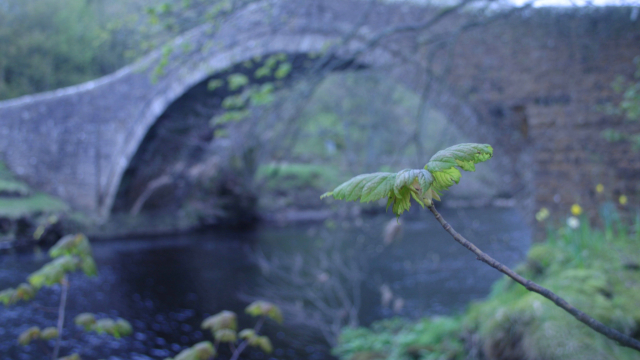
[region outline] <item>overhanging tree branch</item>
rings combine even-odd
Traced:
[[[509,268],[486,254],[456,231],[442,216],[436,209],[432,203],[428,208],[434,215],[436,219],[449,234],[459,243],[477,256],[477,260],[481,261],[503,273],[515,281],[522,285],[528,290],[539,294],[550,300],[577,319],[595,331],[613,340],[617,341],[620,345],[640,351],[640,341],[635,339],[605,325],[576,308],[558,295],[534,282],[519,275]]]

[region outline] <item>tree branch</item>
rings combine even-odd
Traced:
[[[640,351],[640,341],[637,340],[607,326],[574,307],[565,300],[551,291],[519,275],[512,270],[483,252],[457,232],[444,220],[433,204],[427,207],[434,215],[436,219],[442,226],[456,241],[476,255],[477,259],[485,263],[503,273],[522,285],[528,290],[539,294],[552,301],[559,307],[568,312],[578,320],[597,332],[602,334],[611,339],[617,341],[620,345]]]
[[[56,339],[56,344],[54,350],[52,354],[52,359],[55,360],[58,358],[58,354],[60,349],[62,333],[64,324],[65,313],[67,294],[69,285],[67,276],[65,275],[61,282],[61,299],[59,307],[58,315],[57,327],[58,335]]]

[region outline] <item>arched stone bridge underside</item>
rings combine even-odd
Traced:
[[[504,175],[504,188],[512,195],[521,198],[529,209],[539,206],[561,209],[574,202],[596,202],[592,189],[597,182],[636,197],[640,177],[640,159],[627,144],[609,144],[599,134],[607,127],[632,132],[631,125],[597,110],[597,105],[617,100],[609,85],[617,75],[633,76],[633,58],[640,53],[640,22],[630,21],[628,9],[528,9],[476,27],[464,25],[483,20],[466,15],[453,15],[428,31],[400,31],[373,43],[377,36],[389,29],[423,22],[437,14],[424,8],[343,0],[301,1],[280,0],[254,4],[230,17],[217,30],[205,24],[176,39],[162,75],[153,76],[158,64],[164,60],[162,49],[113,74],[76,86],[0,102],[0,160],[33,186],[63,199],[79,209],[104,216],[110,213],[124,173],[149,129],[171,104],[195,86],[244,61],[273,54],[326,54],[368,67],[385,69],[391,76],[419,93],[430,83],[428,101],[473,141],[491,143],[497,151],[493,165]],[[449,32],[459,34],[445,41],[449,48],[430,56],[415,45],[422,40]]]

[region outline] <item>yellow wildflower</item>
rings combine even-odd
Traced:
[[[571,207],[571,213],[575,216],[579,216],[583,211],[580,205],[578,204],[573,204]]]
[[[602,193],[604,190],[604,186],[601,184],[597,184],[596,188],[596,192],[598,193]]]
[[[628,200],[627,196],[625,195],[621,195],[619,198],[619,203],[624,206],[625,205],[627,204]]]

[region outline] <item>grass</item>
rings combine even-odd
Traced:
[[[69,207],[62,201],[43,193],[34,193],[33,195],[26,197],[22,197],[0,198],[0,217],[15,219],[40,213],[56,213],[69,211]]]
[[[8,168],[4,164],[0,163],[0,217],[14,219],[34,215],[46,213],[57,213],[69,211],[69,207],[62,201],[43,193],[33,192],[26,184],[15,178]]]
[[[640,359],[640,353],[619,346],[612,341],[593,331],[538,294],[532,293],[505,277],[496,283],[487,299],[471,304],[463,314],[455,317],[424,319],[417,322],[404,321],[394,329],[376,324],[370,329],[346,329],[335,352],[342,359],[463,359],[470,353],[482,354],[485,359],[571,360],[576,359],[608,359],[625,360]],[[616,216],[603,219],[605,224],[603,229],[592,228],[585,217],[581,219],[581,225],[576,229],[565,227],[549,231],[545,242],[533,246],[529,251],[526,261],[517,267],[517,272],[552,290],[577,307],[609,326],[636,337],[640,336],[640,218],[630,228]]]

